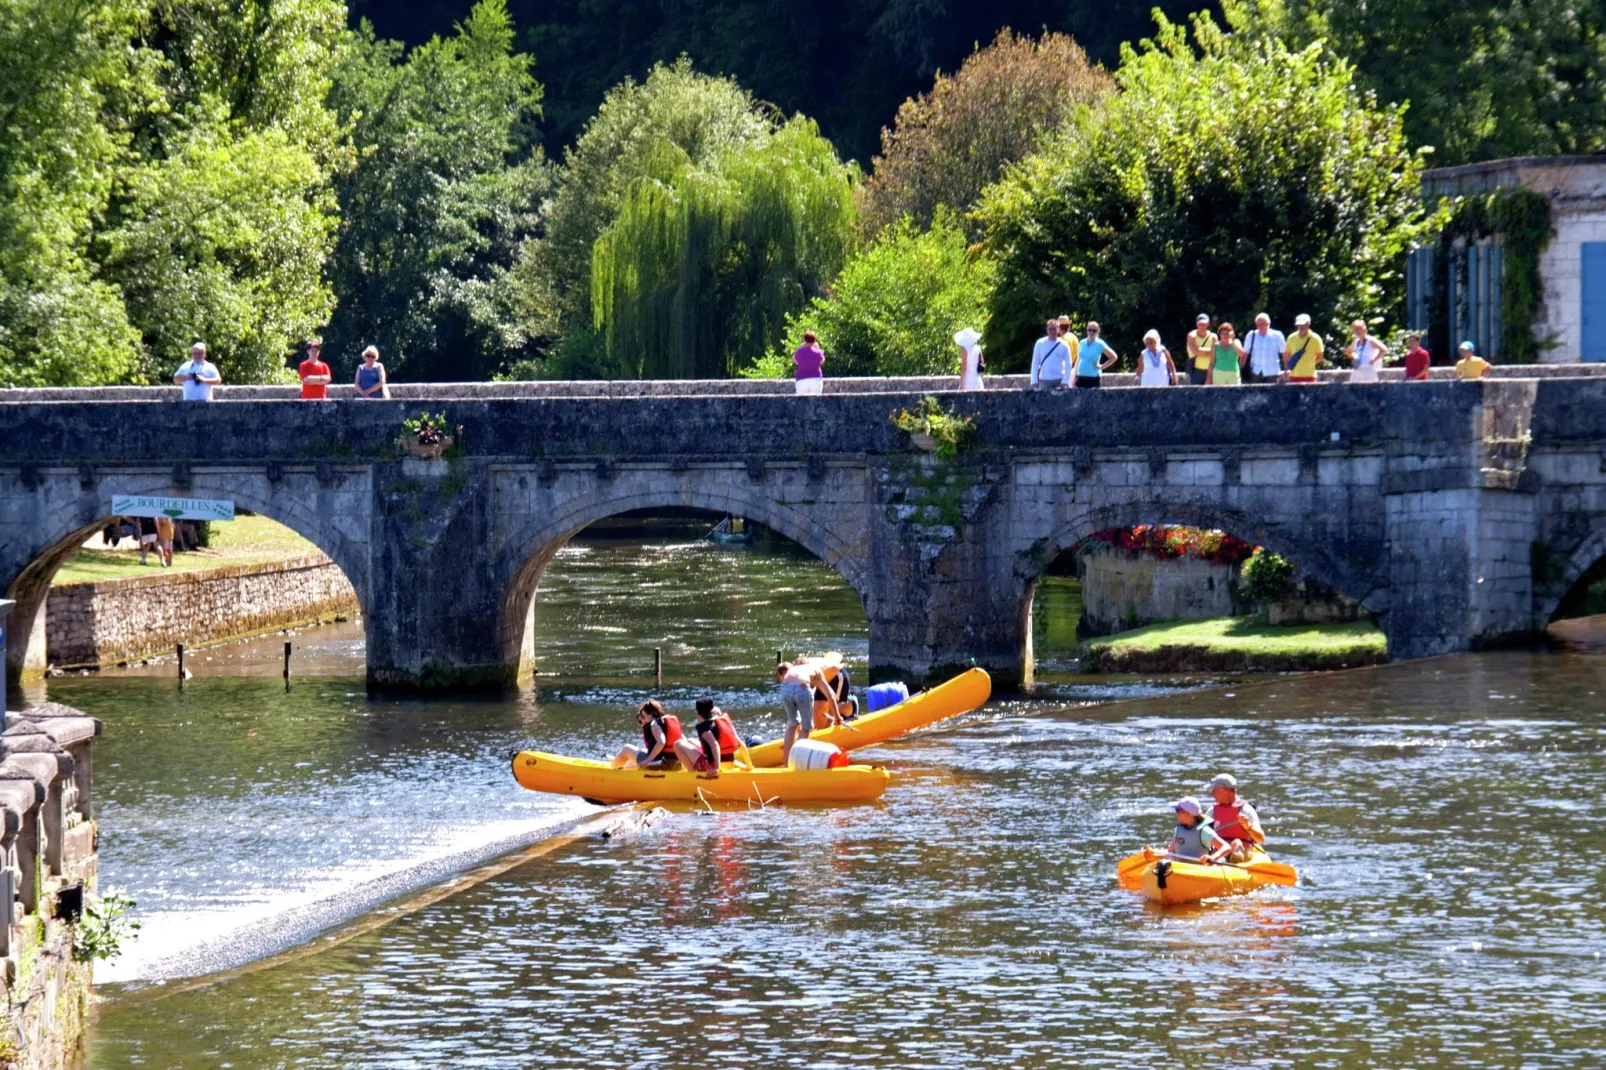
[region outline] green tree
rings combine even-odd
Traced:
[[[1573,0],[1401,0],[1366,5],[1347,0],[1265,0],[1226,6],[1266,29],[1302,43],[1320,41],[1356,67],[1362,83],[1390,103],[1409,103],[1404,129],[1412,144],[1434,146],[1436,166],[1511,156],[1606,151],[1606,4]]]
[[[539,148],[530,146],[534,125],[540,114],[541,88],[530,73],[532,57],[513,52],[513,28],[503,0],[480,0],[451,38],[434,38],[404,56],[399,43],[377,41],[366,22],[353,34],[348,61],[337,76],[333,101],[352,127],[360,164],[335,182],[344,221],[331,264],[331,275],[340,303],[325,335],[326,352],[354,364],[363,345],[377,344],[392,373],[418,379],[479,379],[524,353],[531,337],[511,273],[523,242],[533,235],[549,173]]]
[[[98,277],[90,252],[96,221],[106,208],[116,167],[126,151],[127,133],[112,119],[117,99],[133,94],[139,71],[129,46],[139,15],[138,4],[82,0],[6,0],[0,7],[0,254],[0,383],[7,386],[86,385],[123,380],[135,371],[139,336],[126,319],[120,290]]]
[[[957,375],[958,351],[951,336],[963,326],[984,329],[994,264],[968,248],[966,236],[951,213],[939,206],[929,229],[921,230],[907,217],[886,228],[872,245],[849,261],[831,286],[829,296],[815,298],[807,308],[789,318],[786,343],[766,364],[775,374],[791,374],[790,352],[801,344],[804,330],[814,331],[829,358],[832,375]]]
[[[1406,147],[1398,109],[1378,106],[1356,86],[1352,69],[1314,45],[1295,52],[1273,37],[1234,37],[1205,16],[1193,18],[1193,43],[1183,28],[1161,19],[1156,39],[1125,50],[1117,79],[1119,90],[1099,108],[1080,112],[1046,153],[1026,160],[989,191],[978,211],[999,264],[989,335],[993,355],[1021,367],[1045,315],[1060,312],[1101,321],[1112,343],[1131,350],[1146,327],[1181,333],[1199,311],[1243,319],[1264,308],[1282,323],[1303,311],[1330,328],[1356,317],[1374,320],[1395,314],[1404,291],[1400,276],[1405,248],[1426,226],[1419,189],[1421,160]]]
[[[1039,42],[1004,29],[988,47],[974,52],[955,75],[939,75],[930,93],[908,100],[900,107],[894,128],[883,131],[881,153],[860,192],[860,223],[865,233],[874,234],[906,214],[922,226],[930,223],[940,204],[967,213],[1007,165],[1041,149],[1076,108],[1093,102],[1114,85],[1107,73],[1089,63],[1085,52],[1069,36],[1047,33]]]
[[[778,342],[788,314],[797,310],[839,270],[851,246],[856,169],[842,163],[812,121],[799,117],[766,130],[756,145],[729,148],[701,166],[672,140],[658,143],[643,157],[644,173],[628,186],[618,215],[594,244],[592,277],[594,322],[609,369],[620,376],[658,378],[724,377],[750,362]]]

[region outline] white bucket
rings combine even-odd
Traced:
[[[802,739],[795,743],[789,755],[788,765],[791,770],[826,770],[832,758],[840,752],[839,748],[832,744],[810,739]]]

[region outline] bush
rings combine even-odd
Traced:
[[[119,890],[108,889],[105,894],[87,901],[81,918],[72,928],[73,957],[79,962],[115,959],[121,952],[123,942],[134,937],[141,925],[129,916],[136,904],[132,898]]]
[[[1243,565],[1240,575],[1240,594],[1252,603],[1263,604],[1289,596],[1294,590],[1295,567],[1287,559],[1259,547]]]

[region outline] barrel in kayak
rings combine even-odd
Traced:
[[[1268,877],[1235,865],[1209,865],[1159,858],[1143,870],[1141,885],[1144,895],[1152,901],[1167,905],[1194,903],[1203,900],[1244,894],[1272,882]],[[1266,853],[1256,850],[1246,864],[1270,861]]]
[[[613,769],[609,763],[525,750],[514,756],[512,766],[515,779],[528,790],[578,796],[604,805],[642,801],[688,801],[774,803],[854,802],[875,800],[885,792],[891,774],[883,768],[857,764],[834,769],[796,770],[787,768],[741,769],[729,763],[722,766],[720,777],[711,779],[684,769],[663,770]]]
[[[990,678],[984,669],[972,668],[948,681],[878,712],[861,716],[845,726],[837,726],[813,732],[810,738],[833,744],[845,751],[879,744],[918,728],[979,708],[990,698]],[[782,766],[782,740],[776,740],[750,748],[751,763],[760,768]]]

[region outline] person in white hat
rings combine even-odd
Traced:
[[[1288,338],[1285,363],[1288,370],[1288,382],[1293,383],[1317,383],[1317,366],[1323,361],[1324,345],[1322,338],[1311,330],[1311,319],[1309,315],[1301,313],[1295,319],[1296,331]]]
[[[1208,788],[1214,802],[1211,818],[1215,833],[1230,844],[1229,859],[1233,861],[1243,861],[1254,846],[1264,844],[1266,837],[1254,807],[1239,795],[1237,781],[1233,775],[1221,772],[1210,781]]]
[[[982,370],[982,351],[979,345],[982,336],[972,328],[967,326],[956,333],[953,337],[961,352],[960,390],[983,390],[984,386],[981,376]]]
[[[1216,863],[1229,852],[1231,846],[1219,837],[1204,820],[1200,803],[1194,797],[1184,797],[1172,805],[1177,817],[1177,827],[1167,849],[1172,856],[1191,861],[1196,860],[1203,863]]]

